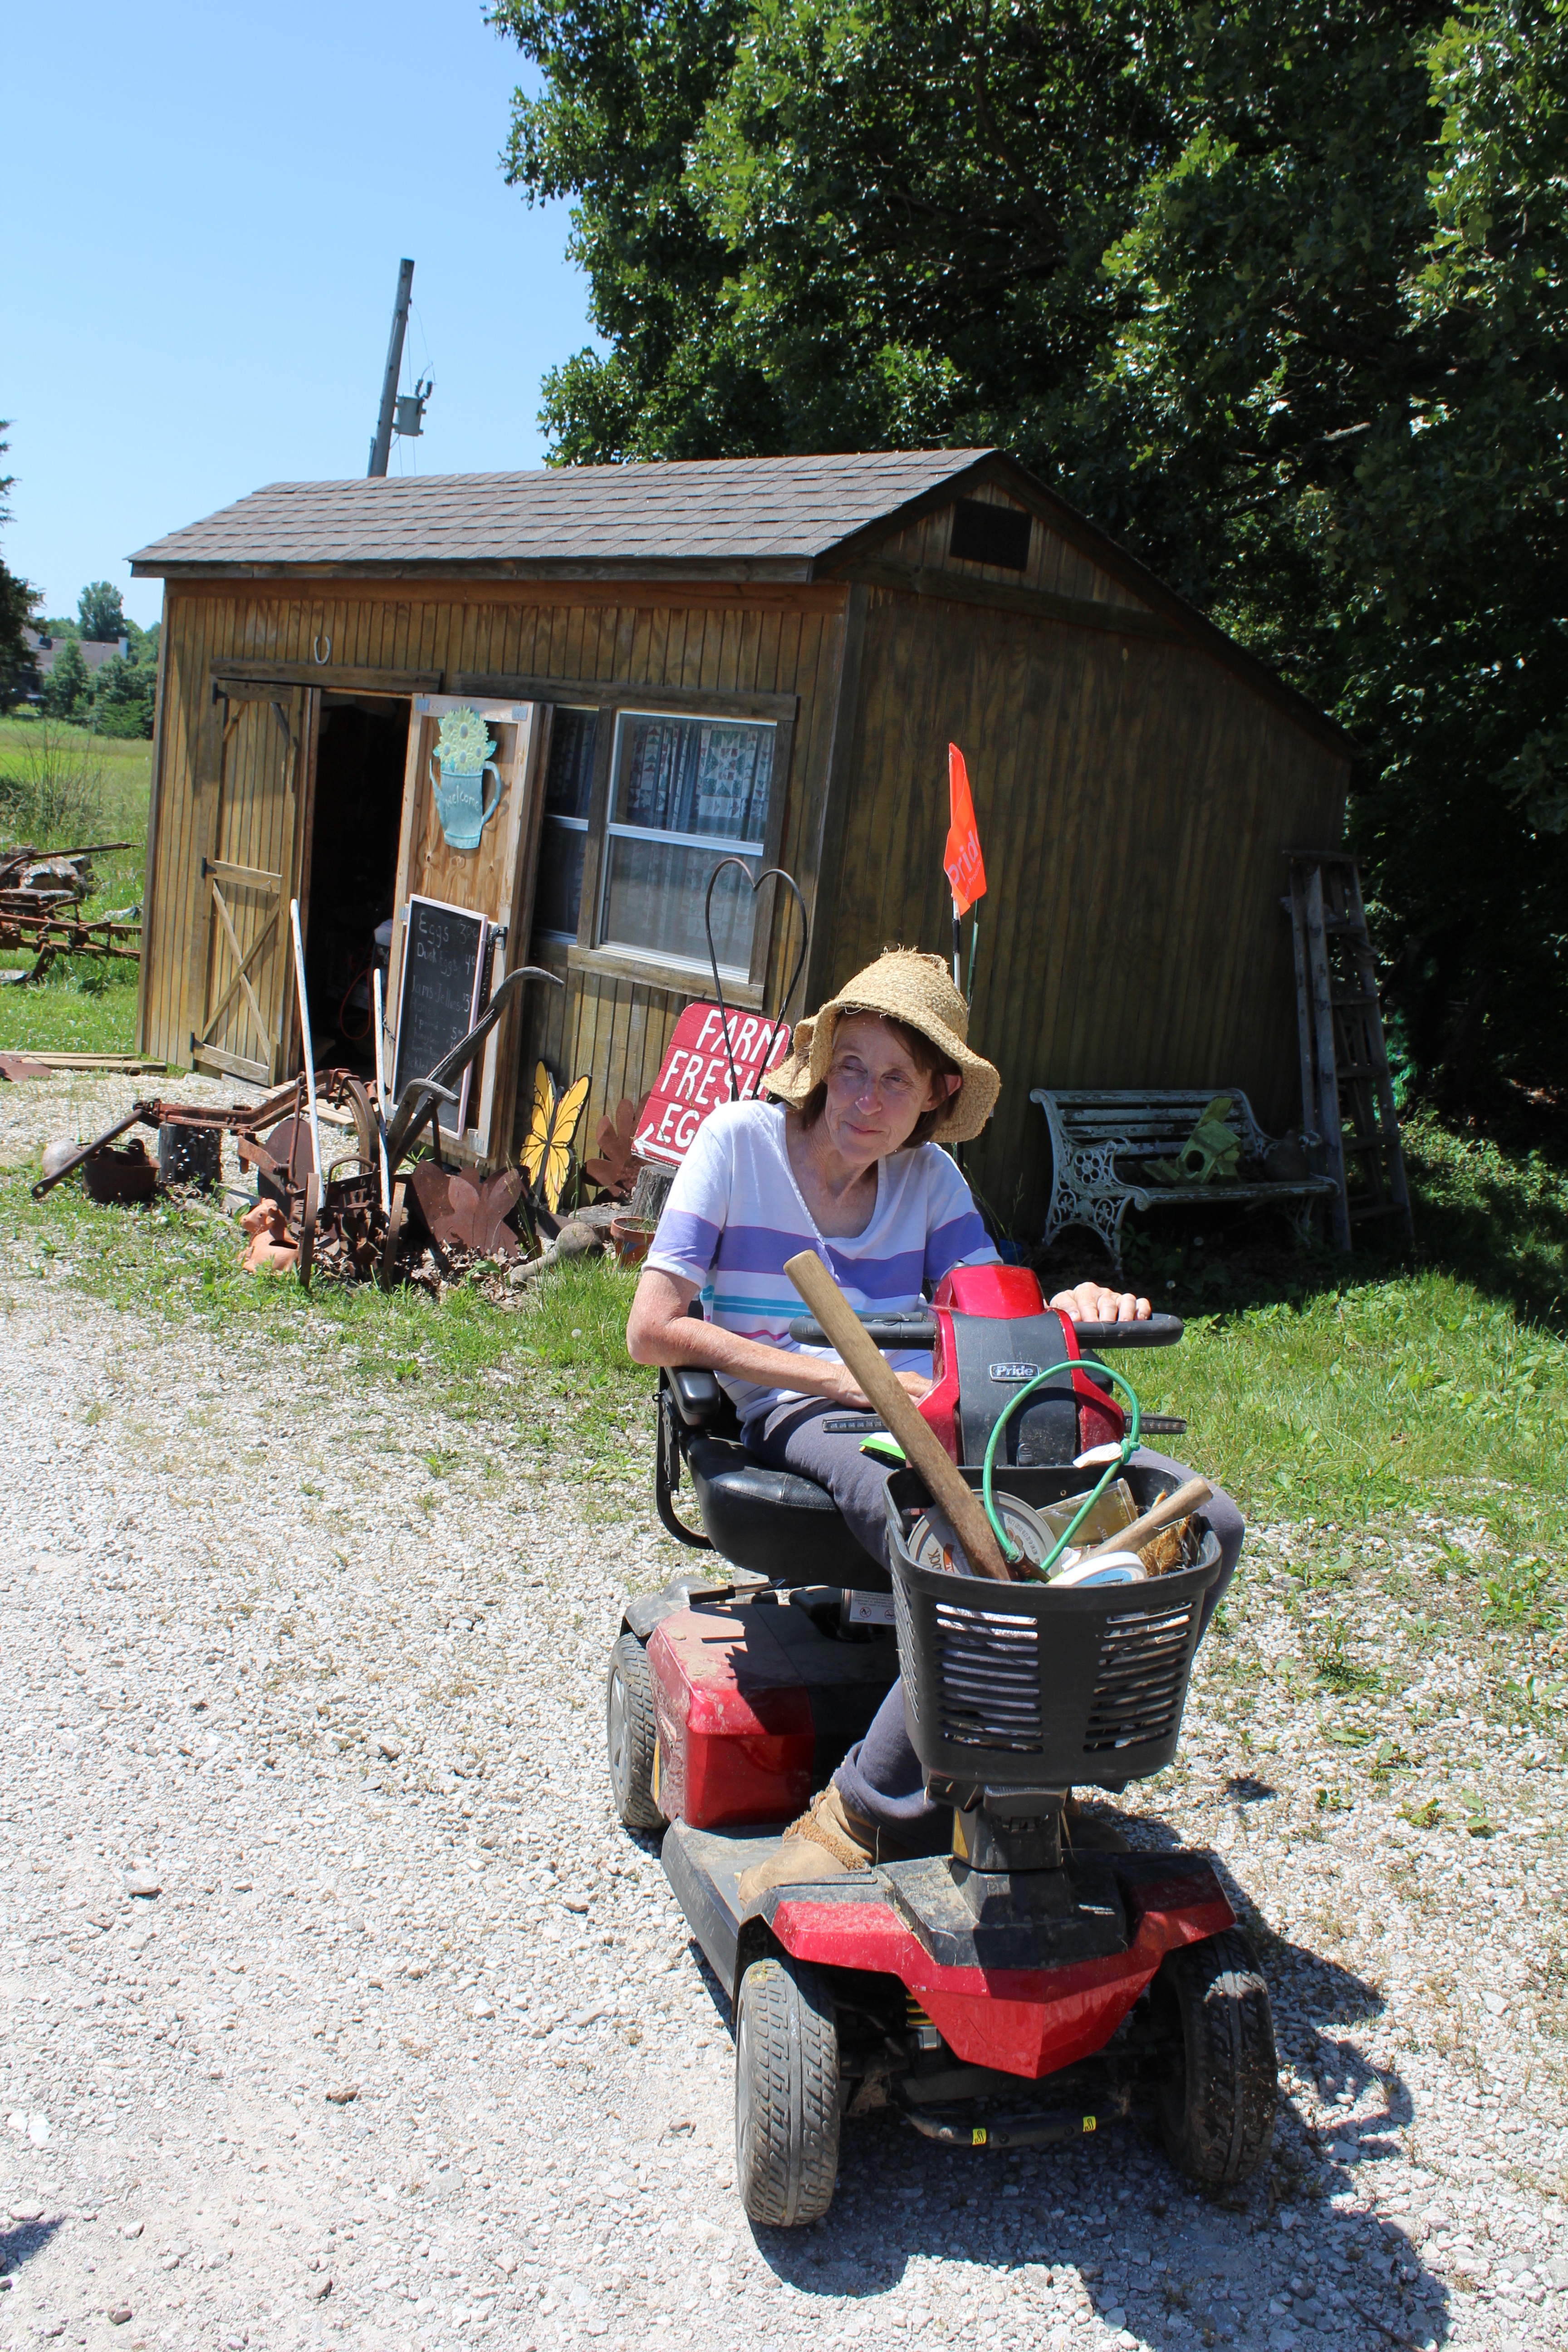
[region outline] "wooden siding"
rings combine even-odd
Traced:
[[[308,693],[299,687],[239,690],[215,704],[209,741],[205,747],[194,825],[197,871],[208,864],[205,882],[199,881],[187,993],[198,1058],[269,1085],[279,1074],[291,990],[289,905],[297,867],[300,777],[303,768]]]
[[[1027,1098],[1032,1086],[1243,1086],[1276,1132],[1300,1118],[1289,929],[1279,910],[1286,848],[1338,841],[1345,763],[1203,653],[1142,636],[1087,630],[870,588],[839,873],[856,886],[824,892],[836,911],[824,982],[832,988],[891,942],[951,951],[951,910],[940,861],[947,824],[946,743],[957,740],[967,757],[991,889],[982,903],[973,1040],[1005,1075],[1000,1108],[965,1163],[1003,1218],[1038,1230],[1048,1171],[1043,1122]]]
[[[184,1063],[194,1022],[204,799],[216,785],[213,666],[276,664],[285,678],[356,686],[519,695],[521,680],[655,695],[797,697],[779,861],[799,879],[816,918],[808,1005],[891,941],[949,950],[951,927],[942,868],[947,740],[966,751],[992,883],[982,914],[974,1042],[1004,1068],[1003,1105],[967,1163],[1000,1214],[1037,1231],[1047,1178],[1043,1125],[1026,1097],[1032,1085],[1243,1085],[1276,1130],[1299,1117],[1289,930],[1279,911],[1284,849],[1338,841],[1346,761],[1329,740],[1206,650],[1151,631],[1147,607],[1037,514],[1026,575],[950,561],[950,505],[879,542],[875,556],[925,574],[946,568],[966,583],[1128,609],[1126,631],[867,583],[653,585],[603,582],[205,583],[167,591],[141,1047]],[[706,984],[657,985],[539,940],[530,958],[562,974],[564,988],[529,990],[521,1047],[520,1109],[526,1112],[537,1057],[563,1082],[587,1072],[595,1081],[578,1142],[590,1151],[598,1117],[650,1087],[679,1012]],[[775,1004],[787,943],[775,932],[766,1003]],[[1017,503],[984,482],[971,494]]]
[[[1097,602],[1134,604],[1136,601],[1125,588],[1037,515],[1032,525],[1028,567],[1023,572],[952,557],[950,549],[954,504],[939,505],[902,530],[889,534],[876,547],[878,560],[951,572],[967,580],[1005,587],[1027,587],[1048,593]],[[1014,512],[1030,512],[1025,503],[992,483],[979,483],[964,489],[965,499],[1001,506]]]
[[[212,754],[202,727],[215,661],[272,662],[330,684],[348,670],[362,689],[379,675],[391,691],[405,690],[409,673],[463,678],[465,691],[482,692],[483,678],[629,683],[645,691],[798,696],[779,861],[798,881],[812,905],[848,592],[842,584],[778,588],[724,584],[673,591],[654,586],[431,583],[427,592],[348,580],[307,595],[287,588],[170,587],[165,603],[166,675],[147,926],[147,966],[142,1049],[184,1063],[189,1048],[191,929],[199,887],[195,785]],[[535,958],[566,975],[565,990],[531,989],[524,1022],[520,1106],[525,1113],[534,1060],[542,1055],[563,1082],[588,1071],[595,1080],[580,1140],[625,1092],[636,1098],[650,1085],[681,1007],[707,986],[663,988],[594,971],[565,971],[564,950],[540,941]],[[767,1003],[774,1003],[789,941],[776,929]]]

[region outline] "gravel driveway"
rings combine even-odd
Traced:
[[[668,1899],[653,1850],[614,1821],[602,1762],[601,1675],[625,1594],[663,1580],[676,1555],[652,1526],[647,1485],[514,1484],[490,1474],[477,1433],[416,1395],[347,1388],[324,1348],[117,1313],[9,1234],[0,1234],[0,1394],[12,1500],[0,1568],[8,1727],[0,1767],[0,1979],[8,2011],[0,2124],[0,2341],[193,2347],[702,2346],[896,2344],[1561,2347],[1568,2337],[1563,1717],[1486,1698],[1461,1644],[1420,1645],[1375,1559],[1352,1590],[1386,1682],[1374,1711],[1404,1746],[1376,1771],[1342,1703],[1300,1685],[1300,1562],[1322,1554],[1324,1529],[1265,1530],[1203,1659],[1181,1767],[1142,1791],[1139,1842],[1206,1844],[1250,1905],[1277,2005],[1287,2096],[1270,2170],[1236,2207],[1194,2197],[1131,2127],[1102,2132],[1090,2153],[956,2157],[878,2119],[847,2127],[838,2201],[809,2231],[754,2234],[736,2203],[730,2138],[731,2049],[724,2014]],[[12,1161],[61,1126],[66,1090],[14,1087],[0,1150]],[[84,1125],[107,1124],[118,1089],[96,1081]]]

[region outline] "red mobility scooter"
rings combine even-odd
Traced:
[[[1246,2179],[1268,2153],[1278,2096],[1270,2004],[1254,1951],[1203,1853],[1074,1850],[1066,1800],[1075,1785],[1117,1791],[1173,1759],[1205,1594],[1220,1572],[1218,1545],[1198,1515],[1177,1570],[1129,1583],[991,1582],[951,1570],[927,1539],[929,1496],[913,1469],[895,1470],[888,1488],[890,1576],[858,1547],[820,1485],[751,1460],[714,1375],[679,1368],[660,1374],[657,1505],[670,1534],[731,1564],[725,1578],[684,1575],[627,1607],[607,1675],[607,1746],[614,1800],[627,1827],[663,1832],[662,1862],[693,1934],[733,2006],[738,2185],[758,2225],[801,2226],[822,2217],[833,2198],[842,2122],[889,2107],[938,2143],[1009,2148],[1075,2138],[1136,2112],[1156,2121],[1172,2161],[1215,2189]],[[996,1512],[1088,1496],[1102,1473],[1079,1457],[1123,1435],[1107,1373],[1080,1370],[1080,1349],[1169,1343],[1180,1321],[1078,1326],[1047,1307],[1032,1273],[992,1267],[954,1271],[927,1310],[863,1322],[880,1347],[932,1345],[936,1383],[921,1410],[972,1486],[988,1477]],[[953,1851],[740,1899],[737,1882],[826,1782],[902,1671],[909,1730],[931,1797],[953,1808]],[[1131,1466],[1122,1471],[1141,1512],[1176,1482]],[[686,1526],[673,1506],[683,1477],[694,1491],[703,1533]],[[820,1342],[822,1331],[804,1318],[793,1336]]]

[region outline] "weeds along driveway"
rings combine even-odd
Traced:
[[[955,2340],[993,2346],[1560,2346],[1568,2325],[1563,2108],[1563,1761],[1552,1635],[1523,1615],[1488,1622],[1463,1518],[1410,1527],[1381,1545],[1302,1517],[1259,1530],[1200,1664],[1181,1766],[1135,1793],[1137,1842],[1211,1845],[1251,1921],[1277,2000],[1287,2101],[1268,2172],[1235,2207],[1194,2198],[1134,2130],[1106,2131],[1088,2154],[959,2158],[876,2120],[847,2128],[839,2198],[826,2221],[802,2234],[751,2232],[732,2189],[728,2030],[647,1849],[615,1823],[602,1765],[601,1675],[625,1593],[662,1580],[678,1556],[652,1528],[646,1389],[606,1352],[626,1292],[611,1274],[564,1274],[526,1316],[419,1301],[377,1321],[287,1285],[228,1295],[235,1234],[198,1216],[132,1234],[110,1264],[100,1217],[36,1211],[11,1181],[0,1236],[0,1400],[11,1500],[0,1564],[7,1704],[0,1761],[0,1985],[8,2004],[0,2125],[0,2337],[160,2347],[695,2345],[708,2347]]]

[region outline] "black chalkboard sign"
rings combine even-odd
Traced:
[[[406,908],[392,1091],[395,1101],[407,1081],[428,1076],[444,1056],[468,1033],[477,1019],[489,924],[484,915],[413,895]],[[459,1135],[465,1127],[472,1065],[459,1081],[459,1102],[439,1108],[440,1124],[446,1131]]]

